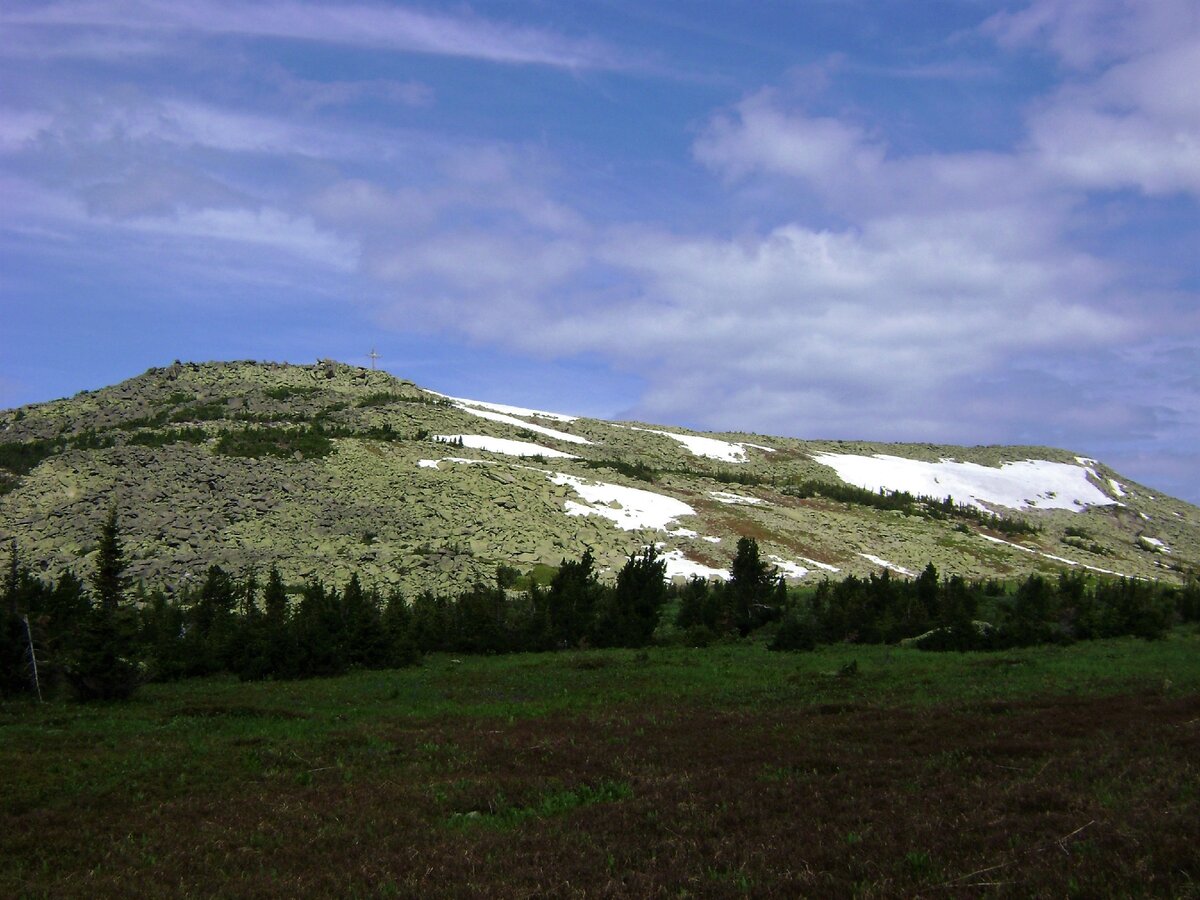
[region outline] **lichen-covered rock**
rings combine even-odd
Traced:
[[[0,540],[18,539],[23,559],[50,575],[67,568],[86,573],[106,511],[117,504],[132,575],[152,586],[181,584],[214,562],[236,570],[278,567],[290,581],[313,575],[337,582],[357,571],[364,582],[414,591],[451,589],[491,578],[498,563],[527,569],[592,550],[601,570],[618,568],[628,553],[654,542],[711,568],[727,566],[739,535],[756,536],[765,552],[810,577],[876,571],[875,559],[915,572],[931,560],[942,572],[984,577],[1079,566],[1145,577],[1176,578],[1200,557],[1200,510],[1142,488],[1095,462],[1090,468],[1100,488],[1120,484],[1120,506],[1024,512],[1042,531],[1019,542],[970,523],[913,516],[846,502],[789,496],[784,487],[837,476],[812,458],[819,453],[891,454],[933,462],[948,457],[989,465],[1032,458],[1071,464],[1074,454],[1043,448],[971,448],[816,441],[738,434],[711,436],[713,446],[740,443],[745,460],[737,463],[696,455],[685,442],[661,433],[593,419],[564,420],[444,398],[388,374],[325,360],[309,366],[263,363],[174,363],[101,390],[0,414]],[[620,501],[590,503],[575,485],[597,482],[685,503],[692,511],[667,525],[623,528],[599,513],[624,508]],[[575,458],[521,458],[434,442],[438,434],[463,434],[540,444]],[[302,434],[314,437],[302,449],[275,454],[271,442]],[[33,464],[9,465],[15,446],[37,451]],[[1147,528],[1171,553],[1145,551]],[[230,452],[230,435],[240,435],[246,452]],[[720,502],[721,494],[747,498],[745,503]]]

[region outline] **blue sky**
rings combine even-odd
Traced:
[[[665,2],[505,2],[465,4],[77,0],[9,3],[0,8],[0,407],[45,400],[114,382],[174,359],[366,360],[375,345],[387,370],[448,393],[607,417],[818,438],[1053,444],[1098,458],[1147,485],[1200,502],[1200,6],[1192,0]]]

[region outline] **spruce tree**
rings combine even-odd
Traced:
[[[295,677],[297,673],[294,635],[291,630],[290,608],[285,585],[278,570],[273,566],[269,573],[263,595],[265,644],[264,654],[266,658],[264,666],[264,674],[279,678]]]
[[[551,583],[547,598],[551,633],[555,646],[574,646],[591,637],[599,598],[602,592],[594,567],[594,559],[591,549],[587,548],[579,561],[563,560]]]
[[[96,567],[93,578],[93,590],[101,606],[114,612],[122,603],[129,582],[125,574],[125,563],[122,543],[118,525],[116,505],[114,503],[101,529]]]
[[[738,542],[726,596],[727,600],[724,622],[720,623],[726,630],[736,630],[743,636],[767,620],[772,609],[771,602],[777,575],[773,568],[762,561],[755,538],[741,537]]]
[[[109,700],[126,698],[136,690],[140,675],[135,655],[136,643],[136,621],[131,611],[123,607],[124,592],[128,584],[115,504],[101,529],[96,565],[92,578],[93,604],[83,619],[67,654],[66,674],[81,700]]]
[[[597,643],[606,646],[642,647],[649,643],[658,622],[659,612],[666,601],[667,589],[665,579],[666,561],[659,558],[657,549],[652,545],[645,548],[641,554],[631,554],[617,576],[615,587],[608,595],[609,601],[606,605],[597,628]]]
[[[26,647],[23,638],[24,626],[18,614],[18,595],[20,579],[18,550],[15,538],[11,545],[11,557],[4,588],[3,602],[0,606],[0,697],[8,697],[28,689],[28,683],[25,677],[25,665]]]

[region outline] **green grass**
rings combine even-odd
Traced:
[[[969,873],[995,864],[1017,894],[1115,893],[1180,894],[1200,876],[1195,856],[1182,858],[1200,826],[1197,772],[1200,634],[1191,627],[1154,643],[1125,639],[988,654],[929,653],[888,647],[838,646],[807,654],[770,653],[757,644],[473,657],[432,656],[417,668],[301,682],[255,683],[210,679],[147,686],[122,704],[0,703],[0,896],[106,896],[125,894],[291,896],[599,892],[618,875],[627,894],[741,891],[790,894],[891,896],[970,887]],[[852,661],[857,675],[838,675]]]

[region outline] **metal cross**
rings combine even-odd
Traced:
[[[372,371],[376,371],[376,360],[380,358],[380,354],[377,353],[375,348],[373,346],[368,356],[371,360],[371,365]]]

